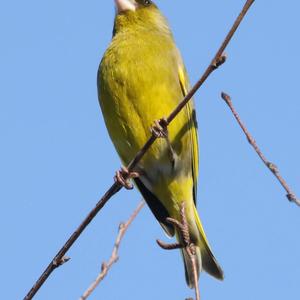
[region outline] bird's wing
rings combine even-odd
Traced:
[[[197,132],[197,123],[196,112],[194,106],[193,100],[190,100],[184,109],[186,109],[189,120],[190,126],[190,140],[191,158],[193,182],[193,194],[195,206],[197,199],[197,183],[198,179],[199,159],[198,139]],[[179,67],[178,75],[179,73],[179,79],[182,91],[184,97],[186,96],[189,90],[190,86],[188,76],[185,68],[182,63]]]
[[[167,210],[161,202],[144,184],[141,179],[137,178],[134,181],[150,209],[160,224],[168,236],[174,236],[175,232],[173,225],[170,224],[166,222],[166,218],[170,217],[170,216]]]
[[[197,191],[198,163],[198,151],[197,130],[197,126],[196,115],[192,99],[185,107],[189,122],[189,135],[190,141],[188,149],[192,152],[190,153],[191,161],[191,166],[193,181],[193,199],[196,205]],[[165,221],[169,214],[167,210],[162,203],[152,191],[147,188],[141,179],[137,178],[134,180],[137,186],[151,210],[165,231],[169,236],[174,236],[174,227]],[[178,70],[178,83],[180,84],[182,92],[182,98],[187,94],[189,87],[189,82],[187,74],[183,64],[180,64]]]

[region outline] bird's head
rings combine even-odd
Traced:
[[[162,30],[169,34],[169,27],[167,22],[165,18],[157,7],[152,0],[114,0],[116,5],[116,14],[114,30],[114,34],[126,28],[127,29],[131,28],[134,30],[136,30],[144,28],[149,30],[151,29]]]
[[[118,14],[123,13],[127,11],[135,11],[141,9],[150,8],[148,7],[153,7],[156,5],[150,0],[115,0],[117,11]]]

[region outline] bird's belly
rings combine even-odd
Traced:
[[[149,64],[146,59],[134,64],[122,56],[113,55],[113,60],[108,52],[108,57],[102,64],[99,83],[100,103],[108,131],[116,149],[124,164],[128,164],[142,147],[151,135],[150,129],[154,121],[168,116],[183,97],[178,75],[177,65],[171,62],[163,69],[161,64]],[[168,143],[162,138],[157,139],[147,152],[139,163],[137,169],[145,186],[163,201],[173,201],[178,204],[177,199],[192,199],[193,181],[192,175],[191,138],[191,120],[185,107],[168,127],[168,134],[175,157],[175,165],[170,158]]]

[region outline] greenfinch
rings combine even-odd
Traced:
[[[127,165],[141,148],[150,136],[149,128],[153,121],[169,115],[186,94],[189,88],[189,79],[182,58],[175,44],[174,39],[167,21],[155,4],[149,0],[115,0],[116,8],[116,14],[113,31],[113,38],[100,63],[97,79],[99,102],[110,137],[123,163]],[[196,260],[198,275],[202,270],[219,279],[223,279],[223,272],[216,260],[209,245],[196,209],[196,199],[198,171],[198,154],[197,125],[194,105],[191,100],[168,127],[168,139],[157,139],[139,163],[135,170],[139,173],[139,177],[134,179],[135,184],[139,190],[156,218],[169,236],[176,236],[180,242],[180,232],[165,219],[169,217],[180,221],[180,209],[183,202],[191,240],[195,246]],[[192,264],[184,248],[182,252],[187,284],[191,287],[195,287]],[[170,147],[173,151],[170,159]]]

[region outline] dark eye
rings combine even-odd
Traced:
[[[150,6],[152,3],[152,1],[150,0],[136,0],[136,2],[145,7]]]
[[[143,3],[145,6],[149,6],[151,4],[151,0],[144,0]]]

